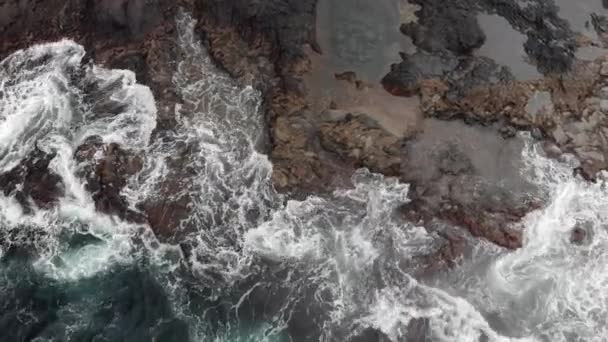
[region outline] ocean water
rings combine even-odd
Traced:
[[[435,251],[441,240],[432,230],[403,221],[395,211],[407,201],[408,184],[360,169],[353,177],[354,187],[296,201],[275,192],[271,184],[272,164],[258,149],[265,136],[260,93],[236,82],[215,67],[194,32],[194,22],[185,12],[178,17],[178,66],[173,81],[183,102],[175,104],[176,128],[153,138],[157,108],[150,89],[137,83],[133,72],[83,64],[84,48],[69,40],[39,45],[17,52],[0,63],[0,168],[6,172],[38,148],[54,156],[49,167],[62,179],[63,194],[55,207],[24,210],[15,197],[0,195],[0,341],[390,341],[604,341],[608,339],[608,236],[606,231],[608,198],[603,180],[593,185],[571,175],[573,161],[546,159],[531,141],[521,154],[526,166],[520,172],[544,190],[548,205],[527,215],[520,225],[524,232],[524,247],[513,252],[470,238],[471,250],[456,268],[421,280],[416,275],[419,258]],[[115,143],[143,157],[143,170],[129,178],[123,193],[134,211],[140,203],[168,196],[173,200],[187,198],[189,213],[169,241],[159,241],[146,224],[134,224],[97,211],[73,152],[90,136],[99,136],[106,143]],[[587,231],[583,243],[571,244],[570,233],[575,225]],[[178,185],[167,195],[167,179],[174,179]]]

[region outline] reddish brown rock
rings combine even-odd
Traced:
[[[75,152],[75,159],[81,163],[80,169],[80,173],[87,181],[87,190],[92,193],[92,197],[95,202],[97,210],[106,213],[116,215],[122,218],[137,222],[143,222],[143,216],[129,209],[127,201],[121,194],[122,189],[126,186],[128,178],[134,175],[140,171],[143,165],[142,158],[122,148],[117,144],[113,143],[109,144],[104,144],[99,137],[94,136],[86,140]]]
[[[191,200],[188,196],[181,196],[176,199],[174,198],[165,197],[155,200],[148,201],[141,206],[147,217],[147,221],[154,232],[159,238],[166,239],[170,239],[175,236],[179,231],[180,224],[183,219],[188,217],[191,213],[191,208],[190,204]],[[162,192],[166,193],[171,191],[170,189],[166,189]],[[176,192],[175,188],[172,192]]]
[[[58,200],[63,194],[63,185],[60,176],[54,173],[49,167],[50,161],[55,157],[36,148],[14,168],[4,174],[0,174],[0,188],[4,193],[5,196],[14,196],[26,210],[32,209],[30,203],[31,200],[35,206],[48,209],[54,206]]]
[[[356,116],[348,115],[342,119],[332,122],[327,122],[320,125],[320,143],[326,150],[335,152],[342,158],[351,162],[356,167],[364,167],[368,168],[374,172],[380,172],[389,176],[399,176],[402,160],[402,153],[400,139],[362,116]]]
[[[175,239],[179,239],[180,233],[187,229],[200,229],[201,221],[182,228],[182,221],[192,216],[194,207],[193,208],[191,194],[198,192],[196,178],[201,176],[190,162],[190,155],[196,146],[191,144],[180,142],[176,142],[174,153],[165,160],[168,171],[165,177],[162,178],[143,202],[138,204],[138,208],[144,213],[151,228],[159,238],[167,240]]]
[[[422,264],[420,274],[421,276],[434,274],[446,267],[451,268],[457,265],[462,258],[464,254],[466,246],[465,239],[460,235],[454,232],[446,232],[439,235],[444,239],[441,245],[434,253],[415,259]]]

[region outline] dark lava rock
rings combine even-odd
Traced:
[[[584,241],[587,235],[585,230],[579,227],[575,227],[571,232],[570,238],[570,242],[574,244],[582,244]]]
[[[555,72],[560,73],[568,71],[572,64],[574,58],[575,46],[575,42],[569,42],[565,44],[556,37],[549,34],[545,35],[540,32],[528,32],[528,39],[524,44],[525,51],[537,64],[540,72],[549,73]],[[539,24],[542,28],[545,24]]]
[[[389,342],[390,338],[385,334],[379,330],[371,328],[367,328],[357,336],[349,340],[349,342]]]
[[[27,0],[23,1],[7,0],[0,4],[3,15],[0,15],[0,57],[13,50],[26,47],[35,43],[69,37],[77,40],[83,43],[89,52],[94,53],[93,46],[99,46],[108,41],[123,44],[142,38],[146,34],[158,28],[168,16],[166,16],[176,4],[169,1],[155,0],[99,0],[91,1],[81,0],[69,1],[49,0],[45,1]]]
[[[419,19],[418,22],[406,24],[401,26],[401,31],[405,34],[411,37],[415,45],[424,50],[430,52],[436,52],[446,50],[450,51],[457,55],[463,55],[471,53],[473,50],[482,46],[486,38],[477,21],[475,12],[465,9],[452,6],[452,2],[440,1],[440,5],[434,6],[439,2],[419,1],[413,1],[421,5],[421,10],[416,13]]]
[[[411,0],[412,3],[418,4],[422,8],[417,12],[418,22],[402,26],[402,31],[411,37],[416,45],[426,51],[435,52],[443,50],[448,50],[458,55],[469,54],[472,50],[481,46],[485,38],[476,19],[476,15],[483,12],[494,13],[505,18],[514,28],[528,37],[524,47],[527,53],[537,65],[540,71],[544,73],[564,72],[569,70],[574,60],[574,53],[576,49],[575,35],[568,23],[558,15],[559,9],[552,1],[536,0],[521,2],[509,0],[455,0],[447,2],[442,0]]]
[[[421,277],[432,276],[443,269],[455,267],[462,258],[465,252],[467,247],[463,232],[457,228],[451,229],[436,229],[431,222],[427,229],[437,234],[442,240],[438,248],[433,253],[417,257],[414,259],[417,264],[416,275]],[[414,222],[419,222],[424,219],[419,214],[421,213],[414,211],[407,212],[407,206],[402,208],[405,218]]]
[[[605,15],[591,14],[591,21],[594,28],[599,35],[605,34],[608,33],[608,19]]]
[[[582,222],[575,225],[575,227],[571,230],[569,239],[570,243],[577,245],[583,245],[590,242],[592,236],[593,230],[593,222]]]
[[[83,144],[79,146],[75,152],[75,159],[81,163],[80,168],[81,175],[87,179],[87,190],[91,192],[96,205],[97,210],[110,214],[116,215],[122,218],[137,222],[142,222],[144,218],[139,214],[134,212],[128,208],[127,200],[120,194],[127,182],[128,177],[132,176],[141,170],[143,163],[140,157],[133,154],[114,143],[108,144],[104,144],[99,137],[93,136],[88,138]]]
[[[447,52],[439,52],[431,54],[420,52],[410,55],[401,53],[402,62],[391,65],[391,70],[382,80],[383,87],[392,94],[399,96],[412,96],[419,93],[423,81],[431,79],[437,79],[445,82],[448,87],[447,96],[451,98],[460,98],[474,88],[513,80],[514,78],[506,67],[500,66],[490,59],[485,57],[469,56],[459,57]]]
[[[167,160],[167,164],[169,171],[166,177],[162,179],[156,190],[158,195],[150,197],[143,203],[137,205],[146,215],[148,223],[157,236],[164,239],[170,239],[176,236],[176,234],[181,228],[182,220],[191,216],[193,211],[192,200],[191,193],[196,192],[194,177],[200,176],[189,162],[189,156],[196,147],[188,144],[178,143],[175,148],[174,155]]]
[[[411,219],[414,212],[416,221],[430,222],[435,218],[439,218],[456,225],[466,228],[472,236],[482,238],[500,246],[511,249],[522,247],[522,237],[521,232],[510,227],[517,223],[529,212],[539,207],[538,203],[528,200],[521,204],[516,201],[520,199],[505,192],[501,193],[504,199],[499,203],[485,202],[500,189],[483,189],[485,195],[473,201],[464,201],[455,193],[465,189],[460,189],[447,192],[439,197],[433,194],[441,185],[426,184],[414,188],[410,193],[411,201],[403,209],[407,217]],[[463,244],[448,240],[449,243],[445,244],[434,257],[439,261],[450,263],[462,253]],[[453,185],[460,180],[439,180],[446,186]],[[431,265],[437,264],[434,262],[427,262]]]
[[[422,52],[418,52],[411,55],[401,53],[402,62],[391,65],[391,70],[382,80],[383,86],[391,93],[395,95],[406,96],[414,96],[419,90],[420,86],[419,82],[424,79],[435,78],[442,79],[457,68],[459,64],[458,58],[448,53],[442,52],[435,54],[430,54]]]
[[[153,92],[158,106],[158,129],[170,129],[175,123],[171,109],[176,101],[175,93],[172,89],[171,78],[175,67],[174,48],[175,17],[179,5],[188,8],[190,0],[75,0],[69,1],[47,0],[7,0],[0,3],[0,60],[16,50],[25,48],[38,43],[60,40],[66,38],[71,39],[84,46],[87,55],[85,58],[110,68],[127,68],[135,72],[138,82],[149,86]]]
[[[472,172],[474,168],[469,158],[453,145],[449,145],[446,149],[442,149],[439,153],[438,158],[438,166],[440,171],[444,174],[456,176],[462,174],[467,174]]]
[[[278,52],[284,54],[286,59],[292,54],[301,56],[302,46],[313,38],[312,29],[309,25],[313,20],[315,13],[316,0],[269,0],[265,1],[253,0],[198,0],[196,4],[199,13],[212,18],[218,25],[236,27],[243,38],[253,38],[261,34],[271,39],[276,39],[275,44],[282,49]]]
[[[598,36],[603,42],[605,47],[608,47],[608,17],[604,15],[592,14],[591,15],[591,22]]]
[[[49,169],[49,165],[54,156],[37,148],[18,165],[8,172],[0,175],[0,188],[6,196],[13,195],[26,210],[31,209],[30,198],[36,206],[43,208],[51,208],[63,194],[63,185],[61,181],[61,177]]]
[[[160,22],[162,19],[160,0],[95,0],[91,8],[89,6],[90,14],[95,20],[94,24],[97,31],[107,34],[114,35],[121,33],[125,36],[138,37],[147,32]]]
[[[560,17],[558,8],[553,1],[537,0],[522,2],[507,0],[478,1],[478,5],[484,10],[504,17],[515,29],[529,37],[524,45],[526,52],[536,64],[541,73],[559,73],[568,71],[572,65],[576,48],[575,35],[568,22]]]
[[[211,53],[217,61],[230,73],[234,76],[242,76],[248,72],[261,77],[259,69],[265,69],[259,65],[262,57],[268,59],[282,77],[283,82],[291,76],[296,76],[287,72],[295,62],[305,58],[303,48],[305,44],[311,44],[315,41],[314,34],[315,11],[317,0],[269,0],[265,1],[253,0],[197,0],[196,5],[196,15],[201,18],[201,27],[207,36]],[[246,46],[250,47],[247,52],[240,49]],[[259,85],[264,88],[268,85]]]
[[[346,115],[342,120],[324,123],[319,126],[319,142],[324,149],[332,152],[338,155],[345,160],[355,161],[353,166],[358,167],[365,167],[375,172],[379,172],[389,176],[398,176],[401,164],[401,159],[402,151],[400,139],[381,128],[371,120],[367,119],[363,116]],[[375,144],[369,144],[371,140]]]
[[[520,154],[524,143],[516,139],[504,140],[495,128],[482,126],[470,126],[458,121],[449,122],[433,119],[427,119],[423,132],[407,143],[405,150],[407,156],[404,160],[401,171],[401,180],[410,184],[409,201],[402,209],[403,214],[410,220],[430,228],[437,219],[465,229],[473,236],[485,239],[500,246],[512,249],[520,247],[522,235],[516,224],[529,212],[539,207],[541,200],[537,198],[541,195],[534,186],[521,176]],[[441,233],[445,240],[444,245],[433,255],[428,256],[423,262],[432,268],[439,261],[448,264],[458,258],[465,246],[457,232]]]
[[[514,78],[507,67],[501,66],[497,64],[489,58],[483,57],[474,57],[461,59],[458,67],[452,72],[447,75],[446,81],[449,87],[447,94],[447,98],[460,98],[469,93],[472,89],[503,83],[507,83],[514,80]]]
[[[36,1],[32,0],[18,1],[8,0],[0,3],[0,59],[17,49],[25,48],[37,43],[69,38],[84,46],[88,58],[93,62],[109,68],[130,69],[136,73],[137,81],[150,87],[154,95],[158,109],[156,135],[163,130],[171,130],[175,123],[173,107],[180,100],[173,88],[172,79],[175,68],[175,22],[178,5],[192,11],[193,1],[145,0],[110,0]],[[87,180],[87,189],[92,192],[98,210],[135,222],[144,222],[145,218],[140,214],[128,209],[126,201],[120,194],[128,179],[140,170],[142,161],[127,148],[112,144],[103,144],[99,138],[91,137],[76,149],[75,157],[81,164],[80,175]],[[108,97],[110,84],[98,89],[96,84],[85,84],[84,101],[91,105],[91,111],[96,115],[113,115],[123,111],[124,105]],[[48,202],[42,190],[25,188],[26,196],[39,197],[41,202]],[[52,177],[51,172],[45,177]]]

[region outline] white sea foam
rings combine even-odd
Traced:
[[[608,329],[605,324],[608,320],[608,291],[604,288],[608,281],[608,233],[605,228],[608,221],[608,195],[605,180],[592,184],[572,174],[572,162],[558,162],[544,157],[536,150],[537,146],[530,146],[524,156],[530,168],[536,172],[532,178],[548,192],[550,200],[546,207],[527,216],[524,221],[525,231],[523,248],[499,258],[490,270],[489,275],[491,289],[499,298],[510,301],[515,310],[522,309],[517,314],[523,328],[539,338],[547,338],[553,341],[568,341],[574,338],[589,341],[603,341],[608,335]],[[570,242],[571,232],[576,226],[586,231],[586,236],[580,245]]]

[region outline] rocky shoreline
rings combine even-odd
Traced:
[[[522,144],[515,132],[525,130],[546,147],[547,154],[557,157],[572,152],[582,163],[576,171],[589,180],[608,167],[608,51],[606,13],[596,13],[589,19],[597,34],[592,39],[572,30],[553,2],[528,1],[526,8],[518,2],[505,0],[481,1],[476,0],[442,1],[400,0],[384,4],[363,1],[345,10],[335,1],[324,2],[340,28],[332,30],[318,24],[318,0],[217,0],[25,1],[0,1],[0,58],[36,43],[69,37],[84,45],[91,61],[108,67],[134,70],[139,82],[152,88],[159,112],[155,138],[172,129],[175,103],[180,100],[171,79],[175,68],[175,16],[181,7],[198,19],[198,32],[215,61],[233,77],[262,91],[268,136],[261,150],[268,154],[274,165],[273,181],[277,189],[297,198],[313,193],[324,195],[337,187],[346,187],[353,172],[362,167],[411,183],[410,201],[402,210],[403,218],[431,227],[437,219],[463,227],[472,235],[510,249],[521,247],[522,239],[516,224],[528,212],[543,205],[542,195],[530,189],[510,161],[517,159]],[[126,178],[138,172],[139,157],[120,147],[89,141],[75,150],[86,166],[83,170],[99,210],[136,222],[148,222],[158,235],[170,238],[181,218],[188,215],[187,199],[144,204],[138,213],[127,208],[120,194]],[[526,38],[523,48],[543,77],[535,80],[518,80],[507,66],[475,53],[487,40],[476,18],[480,12],[501,16]],[[37,207],[50,207],[61,192],[61,184],[48,168],[49,157],[35,153],[9,172],[0,175],[0,187],[6,195],[15,194],[25,207],[30,196]],[[411,41],[411,50],[402,52],[379,80],[371,80],[365,67],[393,42],[375,43],[391,26],[371,37],[366,35],[378,22],[348,19],[371,12],[397,12],[400,32]],[[452,265],[464,250],[464,231],[436,230],[446,244],[428,259]],[[586,61],[577,57],[577,49],[592,45],[600,50],[597,57]],[[179,183],[169,178],[163,190],[170,194]],[[351,56],[361,57],[342,65],[331,62]],[[333,89],[331,95],[314,92],[325,85]],[[325,34],[333,45],[323,46],[320,35]],[[175,158],[175,177],[180,177],[180,162]],[[100,150],[103,157],[92,161],[92,156]],[[500,183],[502,178],[514,179],[514,183]]]

